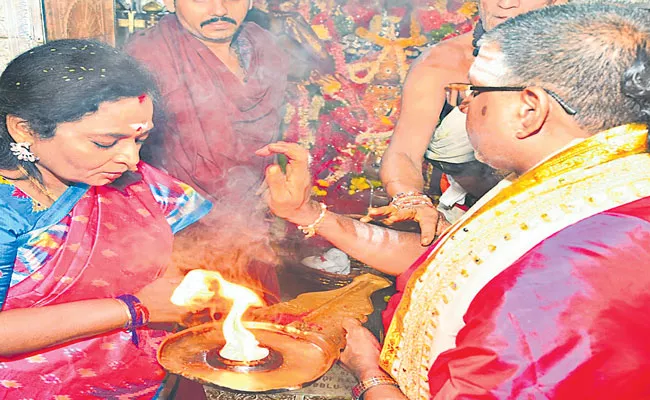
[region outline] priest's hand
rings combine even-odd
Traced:
[[[310,224],[320,215],[320,207],[315,203],[310,201],[312,179],[309,169],[309,152],[298,144],[285,142],[275,142],[255,151],[258,156],[268,156],[277,154],[287,159],[284,173],[281,166],[277,164],[270,165],[267,169],[265,175],[265,185],[261,194],[274,214],[279,217],[297,224]]]
[[[384,218],[381,222],[387,225],[391,225],[396,222],[408,220],[413,220],[419,223],[421,232],[421,245],[426,246],[430,245],[434,239],[441,235],[446,228],[451,225],[440,212],[430,205],[424,204],[417,205],[406,208],[398,208],[391,203],[386,206],[368,209],[368,214],[361,219],[362,222],[368,222],[376,218]]]
[[[358,380],[362,381],[372,377],[383,376],[387,375],[379,366],[379,358],[381,347],[374,335],[367,329],[362,326],[359,320],[352,318],[348,318],[343,321],[342,325],[346,332],[346,346],[344,350],[341,354],[340,360],[343,365],[353,373]]]

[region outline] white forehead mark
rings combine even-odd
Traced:
[[[142,123],[130,124],[129,126],[136,131],[141,131],[146,130],[149,126],[149,122],[144,122],[146,123]]]
[[[497,49],[495,45],[488,44],[481,46],[479,52],[470,68],[469,75],[473,83],[482,84],[484,85],[490,82],[495,82],[504,72],[503,54]]]

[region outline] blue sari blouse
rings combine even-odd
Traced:
[[[66,237],[70,222],[70,214],[75,205],[89,189],[89,185],[79,184],[70,186],[52,206],[44,207],[15,186],[13,181],[0,177],[0,307],[4,304],[9,288],[36,272],[54,254]],[[157,170],[154,180],[144,177],[156,202],[160,207],[173,232],[176,233],[199,220],[210,211],[212,204],[189,186]]]

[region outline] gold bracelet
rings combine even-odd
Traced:
[[[399,384],[392,378],[387,376],[379,376],[375,377],[372,377],[360,382],[352,388],[352,399],[357,400],[362,399],[365,392],[371,388],[380,385],[389,385],[394,386],[399,388]]]
[[[397,209],[397,210],[408,209],[416,207],[423,205],[433,208],[434,207],[431,199],[427,196],[421,193],[417,194],[413,192],[406,193],[401,193],[395,196],[389,204]]]
[[[324,203],[320,203],[321,210],[320,214],[316,220],[312,224],[305,226],[299,225],[298,228],[305,234],[305,238],[309,238],[314,236],[319,225],[324,219],[326,213],[327,207]]]
[[[125,311],[125,313],[127,317],[127,321],[123,326],[122,328],[126,328],[130,326],[132,323],[133,322],[132,319],[130,311],[126,303],[123,301],[119,299],[113,299],[116,301],[120,304]]]

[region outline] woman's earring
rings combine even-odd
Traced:
[[[19,160],[26,161],[34,163],[39,160],[38,159],[33,152],[30,151],[31,144],[28,142],[21,142],[19,143],[10,143],[10,150],[15,157]]]

